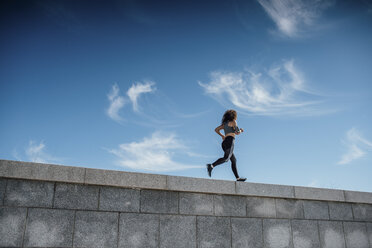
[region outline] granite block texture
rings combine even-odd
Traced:
[[[197,238],[198,246],[196,247],[202,248],[231,247],[231,231],[230,218],[226,217],[198,216],[197,219]]]
[[[345,201],[350,202],[361,203],[372,204],[372,193],[370,192],[366,192],[348,191],[344,191],[345,197]]]
[[[139,212],[140,200],[140,190],[111,187],[100,187],[100,199],[99,210],[115,211],[128,212]]]
[[[111,247],[117,247],[118,229],[118,213],[106,212],[84,211],[77,211],[76,216],[74,234],[74,247],[100,248]]]
[[[236,185],[236,194],[242,195],[255,196],[279,197],[290,198],[294,198],[294,187],[290,186],[280,185],[265,184],[255,183],[247,183],[237,182]]]
[[[230,194],[235,194],[235,182],[231,181],[213,180],[209,179],[193,178],[173,176],[167,176],[167,189],[175,191],[185,191],[194,192],[207,193]]]
[[[343,203],[333,202],[329,202],[328,205],[329,205],[329,209],[330,219],[333,220],[353,220],[353,218],[352,205],[349,203]]]
[[[263,247],[262,219],[254,218],[231,218],[232,236],[232,248],[252,248]]]
[[[90,210],[98,210],[98,203],[99,187],[95,186],[88,186],[84,185],[72,184],[57,183],[55,192],[54,205],[55,208],[75,209]]]
[[[293,244],[291,232],[291,227],[290,222],[289,220],[271,219],[264,219],[263,222],[263,231],[264,247],[271,248],[293,248]]]
[[[179,193],[179,208],[180,214],[204,215],[213,215],[213,195],[211,194],[188,193]]]
[[[97,169],[93,169],[87,168],[86,171],[85,178],[84,182],[88,184],[102,185],[111,186],[125,187],[132,188],[155,189],[166,189],[166,176],[164,175],[149,174],[141,173],[134,173],[130,172],[116,171]]]
[[[305,200],[304,202],[303,200],[304,214],[305,219],[317,219],[328,220],[329,218],[329,214],[328,203],[323,201],[309,201]]]
[[[218,195],[214,195],[214,207],[215,215],[218,216],[246,216],[246,199],[247,198],[238,196]]]
[[[54,165],[0,160],[0,247],[68,248],[77,247],[113,247],[117,248],[156,247],[225,248],[248,247],[278,248],[282,247],[305,248],[372,248],[372,193],[301,187],[192,178],[69,167]]]
[[[26,219],[26,214],[27,208],[18,208],[0,207],[0,247],[21,247],[22,245],[23,236]]]
[[[256,217],[275,218],[276,216],[275,199],[271,198],[253,197],[247,197],[247,216],[250,217]]]
[[[367,234],[367,231],[365,223],[353,222],[343,222],[345,237],[346,243],[346,247],[361,248],[369,248],[369,242]]]
[[[4,201],[4,205],[11,206],[39,207],[52,207],[53,196],[54,192],[54,183],[50,182],[46,182],[25,180],[8,180],[6,191],[5,199]]]
[[[178,213],[178,196],[179,198],[178,192],[165,191],[149,190],[141,190],[141,212],[148,213]]]
[[[372,248],[372,222],[370,223],[365,224],[367,225],[367,233],[370,245],[370,248]]]
[[[151,248],[159,248],[159,215],[147,214],[125,213],[121,213],[119,223],[119,248],[128,248],[126,247],[135,248],[144,248],[142,247]]]
[[[303,201],[299,200],[285,199],[276,199],[276,217],[279,218],[299,219],[304,219]]]
[[[344,234],[342,222],[334,221],[318,221],[320,237],[321,248],[344,248],[346,247]]]
[[[47,164],[28,162],[15,161],[5,160],[0,160],[0,177],[14,178],[23,179],[38,180],[49,181],[64,182],[75,183],[84,183],[84,178],[85,168]]]
[[[320,246],[319,233],[317,221],[309,220],[291,220],[292,230],[294,248],[319,248]]]
[[[175,248],[173,247],[182,248],[196,248],[196,216],[184,216],[168,215],[164,215],[160,217],[160,248]]]
[[[74,211],[70,210],[44,209],[40,209],[36,208],[34,209],[29,209],[28,214],[25,234],[24,243],[24,247],[72,247],[72,235],[74,219]]]
[[[4,203],[4,199],[5,191],[7,180],[2,178],[0,178],[0,205],[3,205]]]
[[[366,221],[371,221],[372,223],[372,204],[352,204],[353,214],[354,212],[354,218],[355,220]]]
[[[303,187],[296,186],[295,188],[294,186],[295,193],[295,197],[300,199],[319,200],[342,201],[344,201],[344,194],[342,190],[328,189],[321,188]]]

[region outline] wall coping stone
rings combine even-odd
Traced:
[[[112,186],[116,187],[133,188],[189,192],[249,196],[299,199],[312,200],[344,202],[363,203],[372,204],[372,192],[365,192],[318,188],[269,184],[243,182],[198,178],[161,175],[157,174],[139,173],[79,167],[18,161],[4,160],[0,160],[0,178],[22,179],[84,184],[89,185]]]

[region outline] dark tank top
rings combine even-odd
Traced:
[[[239,126],[233,126],[235,127],[228,126],[228,123],[225,123],[224,125],[224,129],[225,135],[229,134],[230,133],[239,133],[240,131],[241,130],[237,127]]]

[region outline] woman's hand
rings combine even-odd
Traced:
[[[239,135],[243,132],[245,131],[241,128],[240,127],[238,132],[237,130],[235,133],[237,135]]]
[[[222,135],[221,138],[222,136],[222,140],[226,139],[224,138],[226,137]]]

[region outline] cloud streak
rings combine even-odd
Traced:
[[[231,105],[248,114],[265,115],[269,116],[278,115],[311,115],[320,114],[323,112],[314,107],[321,103],[320,96],[314,93],[307,88],[306,84],[301,72],[295,66],[293,60],[289,60],[278,66],[272,68],[264,74],[260,73],[255,73],[251,71],[237,72],[216,71],[211,73],[211,81],[206,84],[199,82],[199,85],[203,87],[206,93],[214,98],[223,105]]]
[[[301,31],[313,26],[316,20],[325,9],[333,5],[335,1],[323,1],[317,0],[313,1],[301,0],[257,0],[264,9],[269,16],[275,23],[279,31],[286,36],[291,38],[296,37],[301,35]]]
[[[120,90],[117,84],[114,84],[110,92],[107,96],[110,103],[110,104],[106,112],[109,117],[115,121],[119,122],[120,123],[124,120],[119,114],[119,112],[123,107],[125,104],[125,98],[119,95]]]
[[[43,141],[39,143],[33,142],[35,141],[30,141],[28,146],[25,151],[28,158],[31,162],[44,163],[57,162],[60,160],[52,156],[45,151],[46,150],[46,146]]]
[[[201,168],[201,166],[186,164],[177,162],[172,158],[176,154],[186,154],[189,148],[185,146],[182,141],[177,138],[175,134],[164,133],[160,132],[154,132],[151,137],[145,137],[142,141],[120,144],[118,149],[112,149],[108,151],[118,158],[117,164],[120,166],[138,170],[153,171],[161,172],[182,170],[194,168]]]
[[[127,97],[120,95],[120,90],[118,85],[116,84],[113,85],[107,97],[110,103],[109,107],[106,109],[106,113],[110,118],[119,123],[123,123],[124,119],[120,114],[120,112],[126,104],[127,102],[131,102],[133,107],[133,111],[140,114],[140,108],[138,102],[139,97],[146,93],[150,93],[156,90],[154,86],[156,83],[147,81],[143,83],[137,82],[139,83],[134,84],[128,89],[127,93]]]
[[[148,82],[150,81],[143,83],[137,83],[132,85],[127,92],[127,94],[131,102],[133,107],[133,111],[138,112],[139,112],[138,98],[143,94],[146,93],[150,93],[154,91],[155,89],[153,86],[156,84],[153,82]]]
[[[343,164],[348,164],[355,160],[360,158],[366,155],[366,150],[372,150],[372,142],[364,138],[356,128],[351,128],[346,134],[346,138],[343,142],[348,148],[347,152],[343,155],[338,163],[338,164],[342,165]]]

